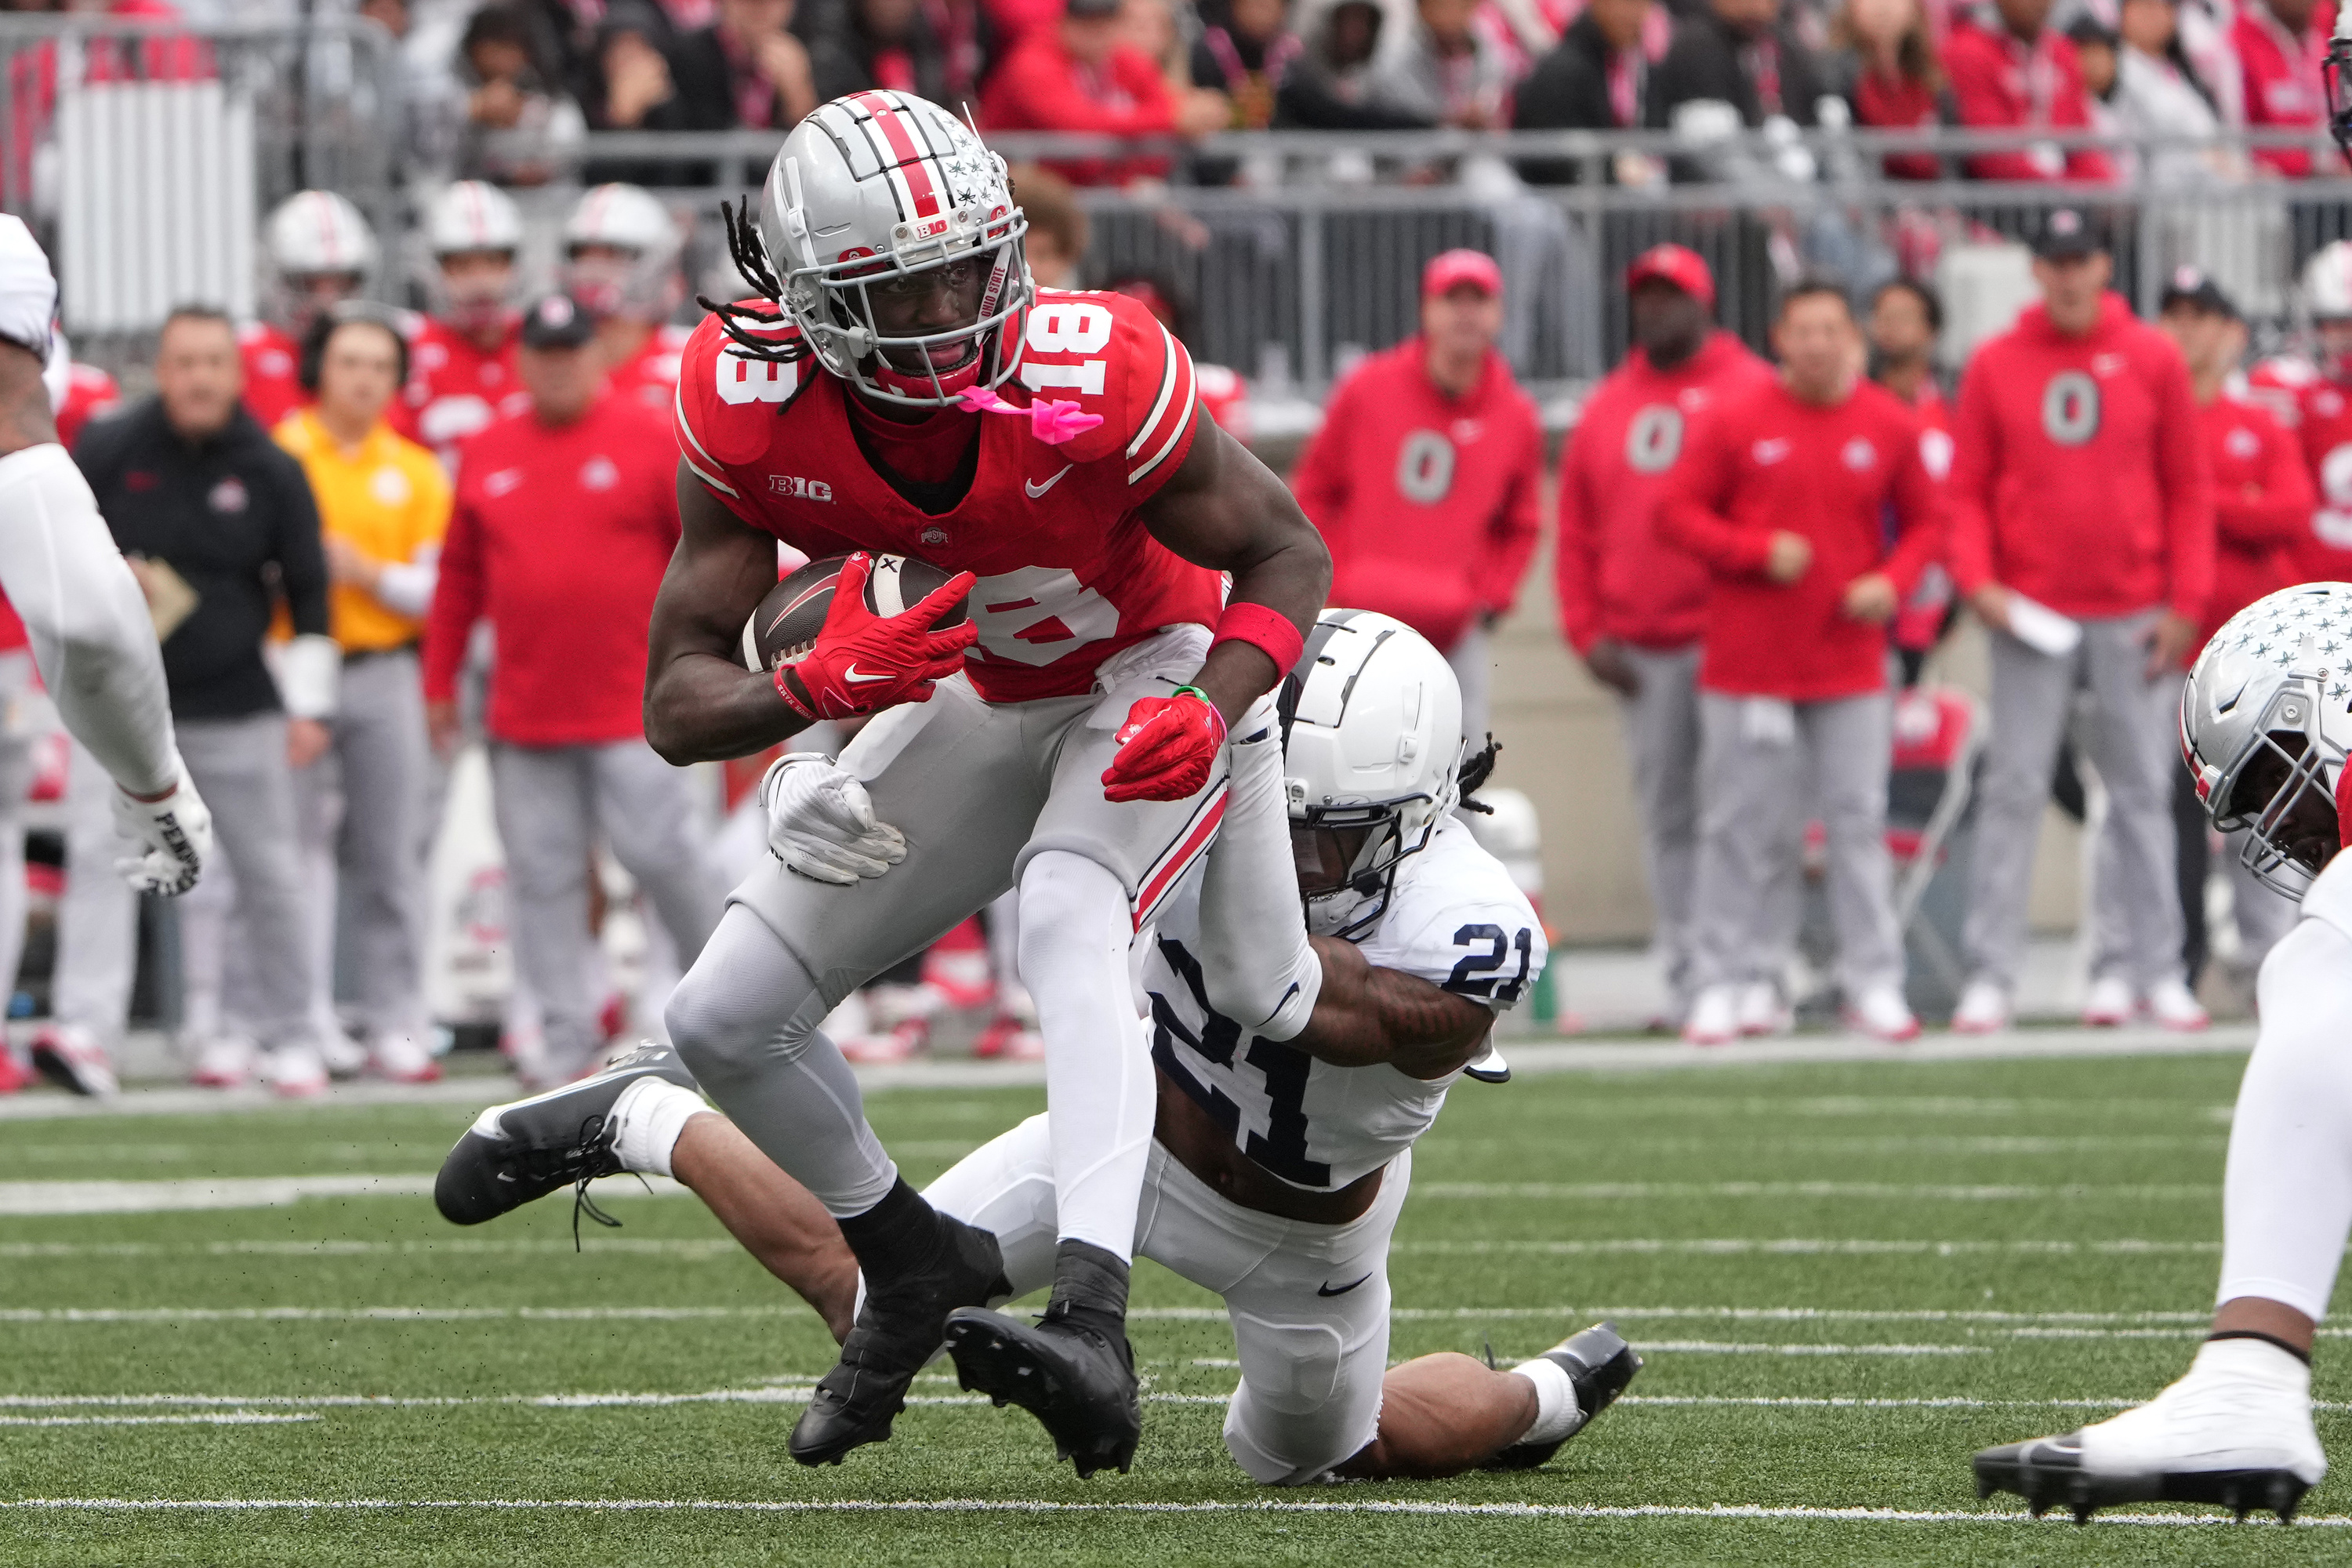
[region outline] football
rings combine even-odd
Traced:
[[[758,673],[797,662],[811,651],[825,622],[846,556],[836,555],[810,562],[778,581],[744,625],[740,646],[746,668]],[[897,555],[877,554],[866,584],[864,600],[869,612],[884,617],[902,614],[950,580],[953,574],[921,560]],[[944,630],[963,624],[967,612],[965,601],[960,601],[936,624]]]

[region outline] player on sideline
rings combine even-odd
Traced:
[[[2181,702],[2180,743],[2210,822],[2223,833],[2245,828],[2248,870],[2301,905],[2301,919],[2263,962],[2257,984],[2261,1027],[2236,1102],[2225,1167],[2222,1272],[2211,1331],[2188,1373],[2148,1404],[2074,1433],[1984,1450],[1973,1461],[1980,1496],[2000,1489],[2022,1494],[2037,1513],[2054,1504],[2084,1520],[2098,1508],[2131,1501],[2208,1502],[2244,1511],[2268,1507],[2284,1521],[2327,1469],[2310,1414],[2311,1352],[2352,1228],[2352,858],[2337,854],[2352,829],[2352,795],[2343,776],[2352,728],[2344,700],[2352,635],[2352,584],[2321,582],[2279,590],[2240,612],[2216,633],[2191,671]]]
[[[1409,1186],[1412,1144],[1545,961],[1541,925],[1507,875],[1453,814],[1461,752],[1458,686],[1445,660],[1420,636],[1381,615],[1330,610],[1309,637],[1299,679],[1250,711],[1233,746],[1234,793],[1219,841],[1163,913],[1142,973],[1158,1072],[1158,1119],[1136,1248],[1227,1300],[1243,1369],[1224,1435],[1237,1463],[1262,1483],[1297,1484],[1325,1477],[1425,1477],[1539,1464],[1620,1393],[1641,1363],[1612,1329],[1591,1328],[1505,1373],[1457,1354],[1429,1355],[1388,1371],[1387,1243]],[[436,1192],[450,1218],[478,1221],[574,1181],[622,1170],[676,1175],[696,1190],[762,1264],[805,1295],[839,1331],[855,1289],[855,1263],[802,1190],[684,1086],[669,1051],[655,1047],[593,1081],[484,1114],[446,1163]],[[969,1156],[927,1190],[930,1202],[998,1237],[1013,1295],[1042,1289],[1052,1277],[1056,1226],[1049,1119],[1035,1116]],[[777,816],[778,841],[799,856],[857,854],[869,847],[842,816],[804,807]],[[1311,987],[1305,1026],[1285,1043],[1235,1020],[1267,1014],[1304,973]],[[959,1312],[949,1330],[961,1364],[982,1338],[1032,1333],[991,1312]],[[820,758],[788,765],[829,784],[823,797],[863,803],[855,781]],[[1299,805],[1287,814],[1275,788],[1286,773]],[[1292,863],[1312,869],[1303,910]]]
[[[734,260],[766,297],[716,310],[689,345],[676,398],[683,536],[652,616],[646,736],[673,763],[750,754],[820,719],[878,712],[841,759],[905,836],[904,862],[888,878],[833,886],[767,863],[748,878],[666,1014],[682,1057],[739,1126],[837,1217],[869,1285],[864,1310],[790,1443],[798,1460],[821,1464],[886,1436],[915,1370],[940,1346],[948,1312],[1003,1293],[994,1239],[939,1215],[902,1181],[865,1121],[855,1078],[817,1022],[853,987],[930,942],[1011,886],[1019,888],[1020,963],[1041,1012],[1061,1243],[1041,1344],[1060,1385],[1085,1390],[1091,1431],[1072,1445],[1081,1472],[1129,1460],[1141,1426],[1124,1315],[1137,1203],[1146,1167],[1153,1090],[1128,973],[1130,944],[1218,827],[1227,728],[1294,663],[1328,584],[1329,555],[1279,480],[1197,410],[1189,357],[1141,304],[1116,296],[1037,292],[1001,161],[945,110],[903,93],[869,90],[822,105],[786,139],[765,184],[758,218],[729,214]],[[852,556],[814,650],[772,677],[746,673],[737,653],[745,619],[773,584],[778,538],[815,557],[868,549],[914,554],[959,574],[913,612],[881,619],[864,611],[865,557]],[[930,626],[969,592],[970,621],[945,633]],[[786,773],[779,804],[814,786]]]
[[[140,890],[177,896],[194,885],[211,846],[210,816],[176,750],[160,652],[143,596],[100,517],[89,488],[58,440],[52,409],[65,398],[69,364],[55,332],[57,289],[46,258],[21,219],[0,214],[0,587],[26,626],[37,668],[68,730],[95,756],[118,785],[112,802],[118,829],[137,849],[116,867]],[[102,1052],[90,1058],[53,1048],[37,1055],[37,1065],[80,1093],[110,1094],[117,1085]]]

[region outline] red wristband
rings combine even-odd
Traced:
[[[1303,636],[1287,617],[1265,606],[1249,602],[1236,602],[1226,605],[1216,625],[1211,652],[1217,645],[1230,641],[1244,642],[1265,652],[1276,667],[1277,679],[1290,673],[1305,651]]]

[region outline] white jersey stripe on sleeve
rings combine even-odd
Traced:
[[[1191,426],[1197,403],[1193,374],[1189,357],[1178,347],[1175,352],[1181,363],[1176,395],[1163,423],[1169,430],[1166,438],[1148,460],[1129,473],[1128,481],[1131,486],[1150,475],[1167,459]]]
[[[1163,380],[1150,416],[1138,430],[1125,455],[1131,459],[1138,456],[1169,405],[1179,374],[1178,360],[1184,357],[1163,324],[1160,329],[1163,340]]]
[[[740,500],[740,492],[712,471],[722,468],[703,447],[694,431],[683,405],[684,377],[679,383],[674,390],[674,422],[681,440],[681,456],[689,468],[705,485],[719,492]]]

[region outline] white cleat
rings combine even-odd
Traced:
[[[261,1062],[261,1076],[279,1097],[290,1099],[309,1099],[325,1095],[330,1086],[330,1076],[317,1046],[306,1041],[282,1044],[267,1052]]]
[[[1864,989],[1845,1012],[1848,1026],[1885,1043],[1903,1043],[1917,1038],[1921,1028],[1898,986],[1883,983]]]
[[[317,1033],[315,1043],[323,1066],[332,1078],[344,1079],[358,1077],[370,1066],[370,1051],[345,1033],[339,1023],[330,1021],[321,1025]]]
[[[81,1025],[67,1024],[47,1026],[36,1036],[31,1048],[32,1065],[41,1076],[71,1092],[95,1098],[110,1097],[119,1091],[119,1082],[108,1051],[94,1031]]]
[[[374,1037],[369,1052],[370,1062],[376,1075],[389,1081],[406,1084],[419,1084],[437,1081],[444,1076],[441,1065],[426,1046],[413,1034],[383,1034]]]
[[[232,1033],[207,1040],[197,1050],[190,1081],[198,1087],[228,1089],[243,1087],[252,1075],[259,1052],[251,1037]]]
[[[1779,987],[1770,981],[1755,981],[1739,989],[1737,1008],[1737,1022],[1739,1034],[1744,1037],[1758,1037],[1787,1034],[1793,1026],[1793,1013],[1782,1001]]]
[[[1979,978],[1969,982],[1952,1018],[1951,1026],[1955,1032],[1969,1035],[1989,1035],[2005,1031],[2011,1026],[2011,1001],[2007,989],[1993,980]]]
[[[2253,1509],[2269,1509],[2289,1521],[2305,1491],[2323,1479],[2327,1467],[2310,1416],[2309,1368],[2281,1348],[2258,1340],[2223,1340],[2203,1344],[2189,1373],[2147,1405],[2070,1434],[1983,1450],[1973,1461],[1979,1497],[2006,1489],[2021,1495],[2037,1516],[2052,1506],[2065,1507],[2082,1522],[2099,1508],[2129,1502],[2161,1501],[2207,1503],[2231,1509],[2242,1519]]]
[[[1738,1038],[1738,987],[1717,984],[1701,992],[1692,1007],[1682,1030],[1685,1042],[1703,1046],[1721,1046]]]
[[[2181,1032],[2193,1032],[2204,1030],[2210,1021],[2208,1013],[2179,976],[2168,976],[2153,983],[2147,994],[2147,1005],[2150,1017],[2163,1028]]]
[[[2129,982],[2119,975],[2098,976],[2092,983],[2081,1013],[2081,1022],[2087,1026],[2112,1027],[2123,1026],[2131,1020],[2137,1009],[2137,1003]]]

